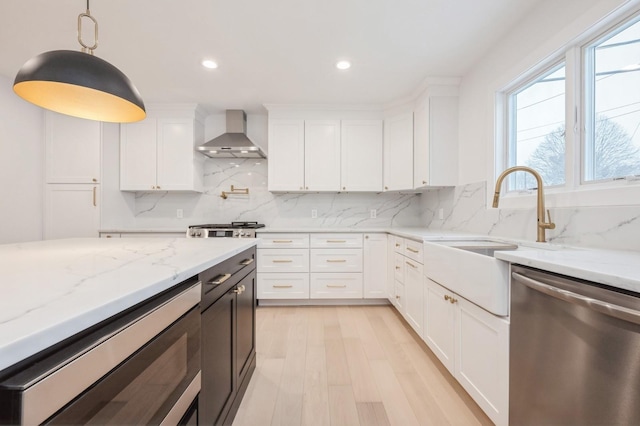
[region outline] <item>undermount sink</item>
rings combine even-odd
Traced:
[[[515,250],[519,247],[513,244],[492,240],[450,240],[424,241],[424,267],[425,275],[430,279],[494,314],[504,316],[508,315],[509,299],[509,264],[493,257],[494,252],[498,250]]]

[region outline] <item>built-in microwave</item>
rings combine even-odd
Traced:
[[[202,287],[195,276],[169,291],[124,313],[116,318],[99,325],[73,341],[69,341],[53,352],[0,381],[0,424],[122,424],[178,424],[194,417],[200,385],[200,357],[201,321],[199,304]]]

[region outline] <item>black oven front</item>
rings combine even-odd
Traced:
[[[197,410],[197,396],[200,390],[200,357],[201,321],[199,303],[201,292],[200,282],[194,277],[176,288],[88,332],[83,336],[10,377],[0,383],[0,424],[62,424],[66,425],[87,424],[99,425],[112,424],[178,424]]]

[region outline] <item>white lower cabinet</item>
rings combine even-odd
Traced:
[[[410,259],[405,258],[404,287],[405,300],[404,307],[404,317],[418,335],[421,337],[423,336],[423,273],[423,265]]]
[[[257,273],[257,299],[305,299],[309,298],[309,273]]]
[[[487,415],[498,425],[508,425],[509,324],[507,320],[490,313],[425,277],[425,301],[424,306],[425,318],[424,339],[426,343]]]
[[[309,249],[258,249],[257,254],[257,273],[280,273],[309,272]]]
[[[310,298],[315,299],[351,299],[363,297],[363,285],[361,273],[310,273]]]
[[[363,253],[363,297],[366,299],[387,299],[387,234],[378,233],[364,234]]]

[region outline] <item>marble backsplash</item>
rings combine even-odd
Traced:
[[[536,210],[534,205],[529,209],[500,209],[486,208],[486,181],[452,188],[446,188],[424,194],[421,198],[421,222],[430,228],[470,232],[532,241],[536,240]],[[583,247],[640,251],[640,206],[601,206],[603,207],[549,208],[553,220],[556,224],[556,229],[547,231],[547,240],[551,243]],[[438,219],[438,210],[443,208],[443,220]]]
[[[227,223],[233,221],[257,221],[274,228],[301,227],[357,227],[423,226],[420,215],[420,196],[416,194],[354,193],[274,194],[267,191],[267,160],[247,159],[207,159],[205,163],[204,194],[156,192],[136,194],[134,220],[131,226],[138,229],[185,228],[189,225],[204,223]],[[249,188],[249,195],[229,195],[227,199],[221,199],[221,192],[230,190],[231,184],[238,188]],[[183,209],[183,219],[177,219],[177,209]],[[311,218],[312,210],[317,210],[317,218]],[[371,210],[376,210],[376,217],[371,219]]]

